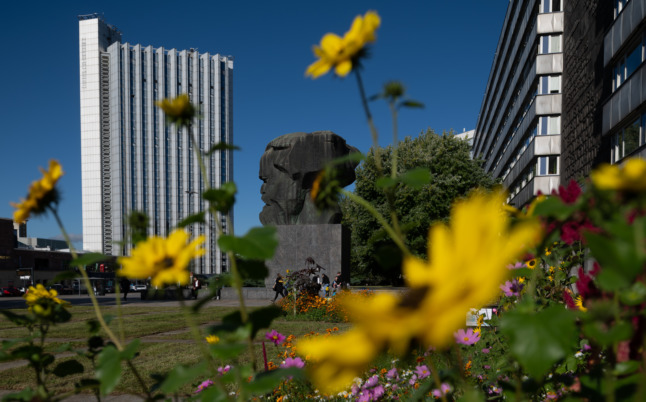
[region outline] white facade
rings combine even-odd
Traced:
[[[98,18],[79,20],[81,44],[81,94],[84,250],[95,250],[114,255],[128,254],[132,246],[127,243],[127,217],[133,211],[145,212],[150,219],[149,235],[167,236],[185,217],[207,209],[199,196],[206,188],[216,188],[233,178],[231,151],[217,151],[205,158],[207,174],[206,184],[201,172],[187,131],[178,132],[177,127],[167,123],[161,110],[154,105],[155,101],[187,93],[193,103],[199,106],[200,119],[195,119],[190,129],[202,153],[221,142],[232,143],[232,78],[233,62],[232,57],[199,53],[193,49],[180,51],[121,43],[120,36],[114,35],[97,45],[88,45],[104,31],[117,32]],[[226,256],[217,248],[214,219],[218,219],[227,233],[232,219],[232,212],[229,217],[208,217],[208,225],[188,227],[192,235],[205,234],[207,253],[195,263],[194,271],[200,273],[219,273],[227,270]]]

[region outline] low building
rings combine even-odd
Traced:
[[[69,266],[73,258],[71,252],[51,248],[52,244],[55,247],[61,246],[60,241],[34,238],[36,244],[45,244],[50,241],[50,249],[35,247],[27,247],[19,240],[24,239],[32,239],[27,237],[26,224],[16,225],[11,219],[0,218],[0,287],[22,287],[31,284],[51,284],[52,280],[59,274],[75,268]],[[90,267],[86,267],[89,272],[112,272],[116,266],[116,259],[113,258],[101,264]]]

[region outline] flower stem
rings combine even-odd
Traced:
[[[400,249],[404,255],[409,255],[410,253],[402,239],[394,229],[390,225],[383,216],[383,215],[379,213],[374,206],[367,201],[361,197],[351,192],[341,188],[341,193],[347,197],[354,202],[358,204],[368,211],[369,213],[373,215],[386,231],[393,241]]]
[[[92,286],[84,266],[78,265],[79,270],[83,278],[84,283],[88,291],[88,294],[92,302],[97,319],[108,336],[118,350],[122,352],[123,347],[120,341],[114,334],[105,321],[100,310],[98,302],[92,290]],[[50,208],[55,218],[65,240],[69,246],[71,255],[75,259],[79,258],[61,220],[55,208],[50,206]]]
[[[441,381],[438,374],[438,371],[434,362],[429,352],[429,354],[427,358],[427,360],[430,366],[430,370],[438,390],[439,389],[440,390],[441,398],[443,402],[447,402],[446,398],[443,391],[442,393],[442,390]]]
[[[365,93],[364,87],[359,70],[360,69],[354,69],[355,74],[364,110],[371,133],[375,155],[375,163],[378,171],[381,176],[383,170],[381,162],[380,151],[378,140],[378,133],[376,128],[370,111]]]

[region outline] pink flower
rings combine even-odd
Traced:
[[[213,381],[209,380],[206,380],[200,384],[195,392],[196,394],[201,392],[205,389],[212,385],[213,385]]]
[[[396,368],[392,368],[386,373],[386,377],[390,379],[397,379],[399,376]]]
[[[303,368],[305,364],[305,363],[302,359],[298,357],[294,358],[289,357],[285,359],[285,360],[281,365],[280,367],[283,368],[291,368],[289,367]]]
[[[429,376],[430,375],[430,371],[426,365],[421,365],[416,367],[415,372],[420,380],[425,378]]]
[[[524,267],[526,265],[522,262],[518,262],[514,264],[510,264],[506,267],[511,270],[512,269],[519,269]]]
[[[382,396],[384,395],[385,391],[383,385],[376,385],[372,390],[372,396],[373,400],[377,400]]]
[[[442,383],[440,389],[435,389],[432,391],[432,395],[436,398],[441,398],[441,397],[446,395],[452,391],[452,387],[447,383]]]
[[[483,354],[487,354],[490,353],[490,349],[488,348],[483,348],[482,351]]]
[[[454,336],[457,344],[471,345],[478,342],[480,338],[480,333],[476,332],[474,333],[473,329],[469,329],[466,331],[463,329],[461,329],[454,333]]]
[[[219,367],[217,370],[220,375],[223,375],[230,371],[231,367],[230,365],[227,365],[223,367]]]
[[[576,181],[572,179],[569,183],[567,187],[559,186],[558,193],[554,189],[551,194],[557,195],[565,204],[569,205],[574,204],[582,193],[582,189],[581,189]]]
[[[507,281],[502,285],[500,285],[500,289],[504,292],[505,296],[511,297],[512,296],[518,296],[520,295],[520,291],[523,289],[523,285],[520,283],[515,279],[512,281]]]
[[[272,342],[277,346],[283,343],[283,342],[286,338],[285,336],[275,330],[266,333],[265,338]]]
[[[371,376],[368,380],[367,379],[364,385],[364,388],[368,388],[373,387],[378,384],[379,379],[377,375],[373,375],[375,376]]]

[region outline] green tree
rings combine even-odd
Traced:
[[[455,200],[465,196],[476,187],[491,189],[496,183],[481,167],[481,161],[471,159],[469,144],[450,133],[441,136],[429,129],[415,138],[407,137],[398,143],[398,176],[415,168],[427,168],[430,173],[430,182],[417,189],[400,183],[392,193],[394,207],[411,253],[426,258],[428,229],[433,222],[448,220],[451,206]],[[396,285],[401,283],[401,253],[373,216],[360,206],[344,197],[341,202],[344,224],[350,229],[352,244],[351,261],[352,283],[389,284]],[[356,171],[355,193],[374,205],[383,216],[389,217],[390,213],[384,190],[378,186],[378,180],[381,176],[375,162],[375,153],[373,148]],[[389,146],[379,151],[384,172],[390,172],[390,163],[393,147]]]

